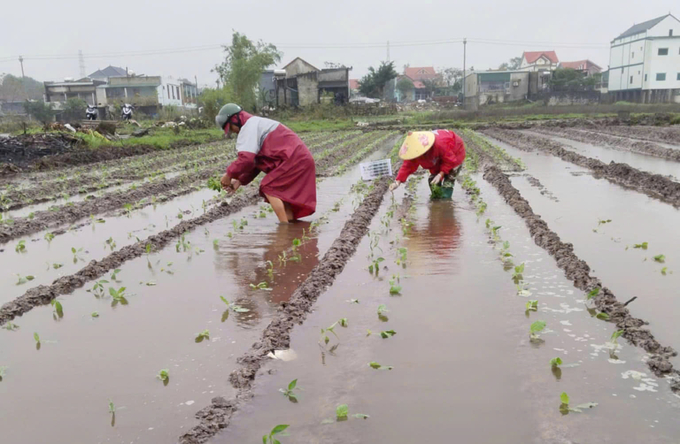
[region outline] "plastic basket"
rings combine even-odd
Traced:
[[[368,181],[384,176],[392,176],[391,159],[383,159],[381,160],[361,163],[360,166],[361,175],[363,180]]]

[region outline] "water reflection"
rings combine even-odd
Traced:
[[[312,269],[318,264],[319,259],[318,238],[305,236],[310,232],[310,222],[300,222],[293,224],[283,224],[252,227],[252,232],[240,233],[232,239],[233,245],[221,246],[217,253],[215,265],[218,270],[229,270],[237,286],[233,294],[224,294],[227,299],[250,311],[239,313],[229,313],[225,311],[222,315],[222,322],[231,316],[242,326],[250,326],[255,325],[270,312],[269,306],[278,304],[289,299],[295,289],[301,284]],[[294,239],[300,239],[302,244],[292,251]],[[266,288],[254,289],[251,284],[256,286],[261,283],[266,283]]]
[[[431,201],[427,204],[429,213],[426,218],[418,218],[425,221],[419,223],[412,227],[406,244],[408,249],[408,258],[411,262],[417,258],[425,258],[426,264],[430,274],[450,274],[452,271],[448,260],[461,245],[461,226],[456,216],[454,201],[440,201]]]

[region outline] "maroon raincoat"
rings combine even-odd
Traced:
[[[229,176],[239,180],[243,186],[249,184],[263,171],[266,175],[260,185],[260,194],[276,197],[290,205],[295,219],[311,215],[316,211],[316,179],[314,159],[305,144],[293,131],[276,121],[251,115],[242,110],[238,116],[242,125],[236,141],[237,159],[229,165],[226,171]],[[228,131],[229,125],[224,130]]]

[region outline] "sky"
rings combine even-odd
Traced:
[[[21,74],[18,56],[23,55],[25,74],[41,81],[60,81],[67,77],[80,78],[78,51],[83,51],[86,74],[109,65],[126,67],[139,74],[197,78],[199,85],[215,86],[216,74],[210,70],[224,58],[220,45],[229,43],[234,30],[252,39],[274,44],[284,53],[279,68],[299,56],[321,69],[326,61],[352,66],[351,77],[358,78],[387,58],[386,42],[390,41],[389,60],[394,61],[398,72],[403,72],[403,65],[463,68],[463,38],[467,38],[467,66],[479,70],[493,68],[527,50],[555,50],[561,61],[589,59],[606,69],[609,63],[609,42],[634,24],[671,13],[680,18],[680,4],[675,0],[572,0],[568,2],[476,0],[439,0],[429,1],[373,0],[312,1],[304,0],[195,0],[191,3],[184,0],[119,0],[112,2],[73,0],[26,0],[4,2],[0,30],[0,73]]]

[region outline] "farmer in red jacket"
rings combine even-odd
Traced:
[[[234,193],[240,186],[249,184],[263,171],[266,175],[260,183],[260,193],[271,205],[280,222],[284,224],[315,213],[316,207],[316,181],[314,160],[309,150],[298,136],[288,128],[276,121],[251,115],[235,104],[227,104],[222,107],[215,120],[217,124],[228,135],[230,131],[238,135],[236,141],[237,159],[230,164],[221,180],[222,187],[229,193]]]
[[[435,130],[433,131],[409,132],[399,152],[400,158],[404,160],[394,183],[390,185],[390,191],[394,191],[398,186],[406,181],[408,177],[420,167],[427,169],[431,172],[429,180],[431,187],[435,185],[448,186],[452,188],[465,158],[465,148],[463,140],[452,131],[444,130]]]

